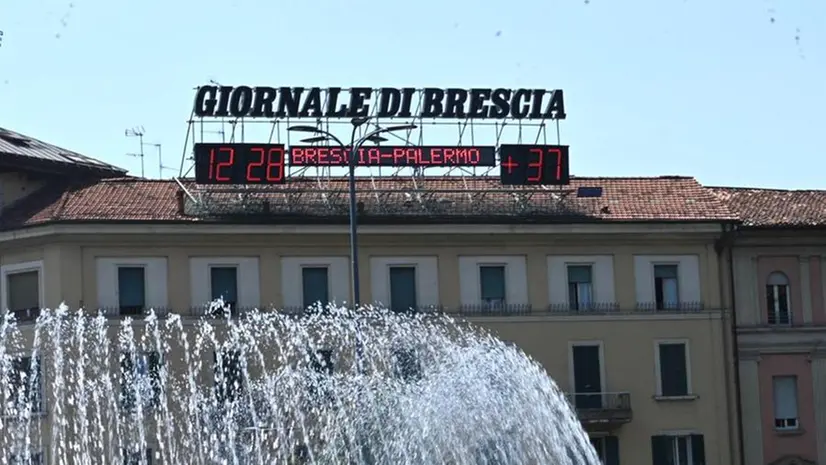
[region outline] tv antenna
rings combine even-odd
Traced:
[[[138,126],[133,128],[125,130],[125,137],[138,137],[140,146],[140,153],[126,153],[127,156],[137,157],[140,159],[141,167],[141,177],[144,178],[145,176],[144,161],[144,145],[150,145],[143,142],[143,137],[145,133],[145,130],[143,126]]]
[[[163,173],[166,171],[174,171],[175,169],[171,167],[167,166],[163,164],[162,151],[162,144],[158,143],[152,143],[154,144],[149,144],[157,149],[159,174],[159,179],[163,179]]]

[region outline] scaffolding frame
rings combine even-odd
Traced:
[[[458,120],[430,119],[418,117],[403,120],[417,127],[400,133],[386,133],[394,145],[425,146],[425,133],[436,127],[456,127],[456,146],[474,146],[479,131],[493,133],[497,150],[497,164],[492,167],[454,167],[444,168],[406,167],[357,167],[357,202],[360,218],[446,218],[550,216],[563,218],[593,216],[596,212],[594,202],[571,195],[574,191],[566,186],[501,186],[498,175],[498,149],[503,140],[506,129],[515,129],[516,135],[508,143],[548,144],[548,120],[522,120],[511,118],[496,121],[469,119]],[[289,126],[311,124],[331,133],[345,126],[348,132],[353,129],[349,121],[329,118],[277,118],[273,119],[227,118],[196,118],[193,112],[187,122],[187,134],[177,181],[186,194],[183,202],[185,214],[205,218],[252,217],[280,217],[335,218],[348,216],[348,187],[346,178],[333,172],[337,167],[286,166],[286,183],[277,185],[206,186],[196,184],[186,178],[192,169],[192,149],[197,142],[245,142],[251,127],[261,128],[268,124],[268,140],[259,142],[293,144]],[[377,118],[378,105],[374,105],[368,123],[356,128],[357,138],[386,124],[400,124],[400,119]],[[415,114],[420,115],[423,102],[423,91],[418,89]],[[550,120],[555,127],[556,145],[561,141],[559,120]],[[325,91],[322,105],[326,107],[329,96]]]

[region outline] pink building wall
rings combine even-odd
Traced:
[[[761,313],[761,321],[768,322],[768,315],[765,289],[767,284],[768,276],[773,272],[778,271],[782,272],[788,277],[790,284],[790,301],[792,313],[792,321],[797,324],[804,322],[803,321],[802,296],[801,292],[800,261],[797,256],[762,256],[757,259],[758,277],[758,297]]]
[[[814,403],[813,382],[810,363],[807,354],[767,354],[761,355],[759,366],[761,417],[763,424],[763,439],[764,459],[765,463],[770,463],[786,455],[798,455],[812,460],[817,458],[816,425],[814,415]],[[777,432],[774,428],[773,376],[783,376],[786,375],[797,375],[798,391],[798,400],[799,430],[795,432]]]

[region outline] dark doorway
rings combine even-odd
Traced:
[[[578,345],[573,347],[573,358],[575,398],[575,406],[579,408],[587,409],[602,408],[601,370],[600,347],[597,345]]]

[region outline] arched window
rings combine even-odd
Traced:
[[[766,302],[768,323],[772,325],[786,325],[791,324],[790,299],[789,296],[789,281],[787,277],[784,273],[776,271],[771,273],[768,277],[766,288]]]

